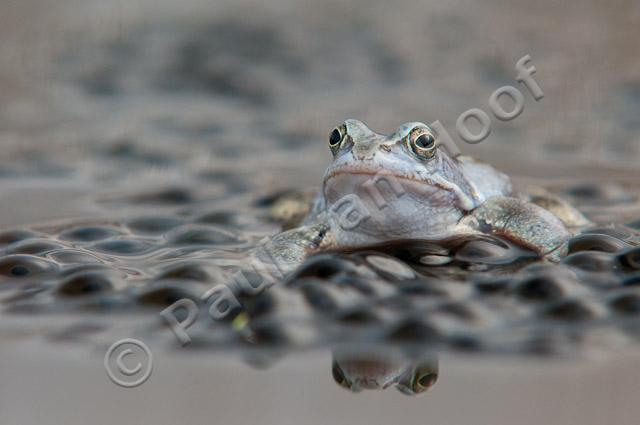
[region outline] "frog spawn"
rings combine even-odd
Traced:
[[[404,345],[472,351],[561,353],[583,347],[629,343],[639,338],[635,323],[640,313],[640,241],[638,224],[627,226],[592,226],[568,241],[569,255],[557,265],[542,263],[532,253],[493,236],[451,238],[443,241],[395,241],[359,250],[346,250],[311,256],[280,284],[253,296],[234,289],[241,304],[222,321],[213,321],[203,313],[190,331],[194,347],[227,349],[233,347],[304,347],[349,342],[394,342]],[[0,291],[4,311],[9,314],[29,314],[34,323],[39,318],[61,318],[60,322],[49,320],[51,334],[60,334],[74,320],[93,322],[78,338],[108,340],[115,317],[131,328],[175,345],[175,338],[159,319],[158,312],[180,299],[189,298],[204,310],[210,306],[200,295],[242,267],[242,259],[252,245],[245,237],[245,231],[233,211],[195,211],[188,213],[133,218],[121,221],[74,223],[8,231],[1,234]],[[270,207],[268,200],[256,210]]]

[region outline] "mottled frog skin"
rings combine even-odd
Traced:
[[[490,166],[464,156],[452,158],[438,141],[437,134],[428,126],[419,122],[404,123],[389,135],[378,134],[358,120],[348,119],[330,133],[329,146],[334,159],[325,172],[322,190],[299,225],[272,238],[265,247],[276,261],[288,264],[290,269],[312,253],[333,248],[356,247],[403,239],[424,239],[436,241],[458,236],[493,234],[513,242],[551,260],[557,260],[566,254],[567,241],[571,235],[570,228],[589,223],[582,214],[561,199],[542,191],[529,196],[514,192],[509,177]]]

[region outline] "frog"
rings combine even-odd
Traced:
[[[333,349],[331,371],[334,381],[342,388],[355,393],[365,390],[383,390],[394,387],[403,394],[411,396],[424,393],[434,386],[438,380],[439,370],[439,361],[437,353],[410,353],[399,350],[398,347],[337,347]]]
[[[436,131],[422,122],[406,122],[389,134],[379,134],[359,120],[347,119],[330,132],[328,143],[332,160],[325,172],[321,189],[312,201],[306,196],[285,197],[273,206],[273,211],[286,211],[288,226],[284,231],[260,244],[260,250],[285,270],[292,270],[311,254],[334,249],[364,247],[397,240],[421,240],[440,241],[455,237],[472,237],[476,235],[492,235],[509,241],[534,253],[544,260],[557,262],[567,254],[568,242],[577,229],[588,224],[590,220],[565,200],[543,189],[535,188],[528,192],[516,191],[508,175],[469,156],[450,154]],[[291,223],[291,216],[300,218]]]

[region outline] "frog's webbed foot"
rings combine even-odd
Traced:
[[[553,194],[542,188],[530,188],[527,192],[528,194],[525,199],[541,207],[550,212],[561,220],[566,226],[574,228],[584,226],[590,224],[590,222],[582,213],[559,196]]]
[[[497,196],[489,199],[460,222],[484,233],[492,233],[505,238],[534,251],[543,257],[557,262],[562,256],[566,255],[568,239],[571,235],[564,225],[562,221],[547,210],[535,204],[527,202],[517,198]]]
[[[309,255],[313,253],[331,248],[335,243],[330,227],[325,221],[307,225],[294,228],[281,233],[271,238],[266,238],[259,243],[251,252],[252,260],[257,260],[271,267],[275,267],[284,275],[294,270]]]

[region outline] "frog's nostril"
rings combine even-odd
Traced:
[[[354,148],[361,153],[370,152],[372,152],[374,148],[377,144],[375,140],[373,139],[364,139],[354,142]]]

